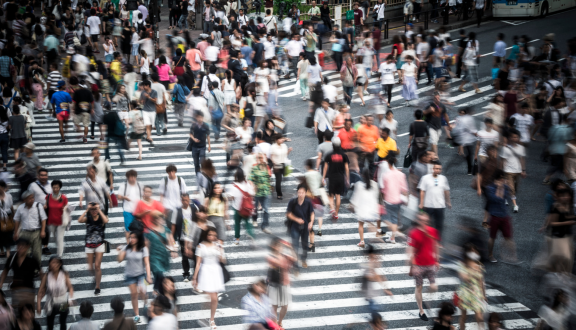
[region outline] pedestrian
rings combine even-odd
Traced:
[[[474,313],[477,324],[479,330],[484,329],[483,322],[484,324],[483,315],[487,306],[487,300],[484,279],[484,268],[480,261],[480,255],[476,247],[472,243],[464,247],[463,259],[463,267],[460,268],[459,275],[461,282],[459,289],[457,290],[458,300],[458,307],[461,311],[459,329],[465,329],[466,325],[467,311],[469,310]]]
[[[325,99],[322,102],[322,107],[317,109],[316,110],[314,116],[314,123],[315,133],[318,139],[318,143],[321,144],[324,140],[324,136],[326,132],[333,132],[333,127],[337,112],[330,107],[329,100]]]
[[[146,133],[146,126],[144,122],[144,116],[142,110],[138,108],[138,104],[136,101],[132,101],[129,112],[128,123],[130,126],[128,145],[129,150],[132,140],[136,140],[138,147],[138,158],[135,160],[142,160],[142,140]]]
[[[62,186],[63,184],[61,180],[55,180],[50,183],[51,187],[50,192],[45,198],[44,208],[47,214],[47,233],[46,237],[50,237],[49,232],[55,237],[57,249],[57,256],[62,259],[64,248],[64,235],[66,228],[70,222],[70,217],[71,215],[68,209],[68,199],[65,195],[61,193]],[[44,250],[43,248],[43,253],[47,250],[46,254],[50,253],[48,246],[48,240],[46,240]]]
[[[78,85],[81,87],[75,91],[73,96],[74,114],[73,123],[78,128],[83,124],[84,133],[82,139],[83,143],[87,143],[88,132],[90,123],[90,114],[94,106],[94,97],[91,91],[84,85]],[[62,129],[61,134],[62,141],[59,142],[65,142],[64,132]],[[63,123],[68,121],[63,118],[62,121]],[[94,139],[93,134],[90,139]]]
[[[261,279],[251,284],[248,288],[248,293],[241,299],[241,308],[248,313],[244,314],[243,323],[253,325],[248,329],[265,329],[269,326],[270,322],[274,322],[276,316],[273,312],[270,299],[266,294],[267,289],[267,285],[266,281]],[[282,327],[278,323],[277,326]]]
[[[408,195],[408,187],[406,177],[404,173],[395,167],[396,161],[396,153],[391,152],[386,156],[385,161],[389,169],[390,170],[383,174],[379,183],[379,187],[382,194],[382,198],[386,212],[386,224],[391,233],[390,237],[385,239],[385,242],[390,243],[396,243],[395,237],[398,236],[404,237],[404,234],[398,231],[398,225],[400,217],[400,213],[401,207],[404,203],[404,199],[407,199]]]
[[[70,106],[73,101],[69,93],[65,91],[66,87],[66,82],[63,80],[59,80],[57,84],[59,90],[52,94],[50,101],[52,105],[56,112],[56,117],[59,123],[60,134],[62,140],[65,140],[64,133],[65,129],[67,130],[68,121],[70,116]]]
[[[206,154],[206,150],[211,153],[210,129],[208,125],[204,121],[204,114],[200,111],[195,111],[195,120],[192,124],[190,130],[190,139],[189,144],[192,152],[192,156],[194,164],[194,169],[197,176],[200,171],[200,164],[204,161]]]
[[[541,182],[544,184],[549,184],[552,176],[557,173],[565,173],[564,165],[565,163],[564,156],[567,151],[567,142],[573,138],[573,128],[568,124],[566,115],[561,115],[558,125],[553,125],[549,130],[547,135],[548,141],[548,152],[551,160],[550,167],[547,169],[545,179]],[[523,148],[525,148],[519,144],[517,145]],[[525,168],[524,163],[522,168]],[[510,135],[510,141],[512,138]]]
[[[268,164],[268,159],[264,153],[259,153],[257,156],[257,163],[252,168],[248,179],[252,184],[255,189],[254,207],[262,206],[263,216],[263,220],[261,226],[261,230],[269,235],[270,232],[268,228],[269,224],[269,211],[271,196],[271,178],[272,172]],[[257,227],[257,221],[258,213],[256,208],[251,220],[254,227]]]
[[[226,231],[229,226],[227,226],[226,221],[229,220],[228,211],[228,202],[221,183],[217,181],[213,183],[213,187],[211,193],[207,196],[206,196],[204,204],[208,211],[207,215],[210,222],[212,222],[217,230],[218,239],[222,245],[226,238]]]
[[[368,245],[365,251],[365,255],[367,255],[367,261],[361,265],[362,271],[362,281],[361,288],[365,297],[368,302],[368,306],[369,310],[372,315],[380,313],[380,311],[377,305],[376,298],[380,296],[380,289],[383,289],[384,293],[390,296],[394,296],[388,288],[387,280],[386,276],[382,273],[381,268],[382,266],[377,253],[373,245]]]
[[[332,139],[333,152],[324,157],[324,165],[322,178],[322,182],[326,185],[326,178],[328,178],[328,187],[329,201],[332,217],[336,221],[339,217],[339,212],[341,201],[341,196],[345,194],[346,188],[350,181],[349,160],[348,156],[341,150],[341,140],[337,137]]]
[[[0,222],[2,222],[4,227],[0,233],[0,257],[10,258],[12,245],[14,245],[14,232],[13,219],[14,213],[12,195],[9,193],[7,193],[7,186],[5,181],[0,180]]]
[[[470,33],[469,41],[463,54],[462,60],[463,64],[461,69],[464,70],[464,76],[462,82],[459,87],[459,92],[466,92],[463,87],[467,82],[472,84],[477,94],[483,93],[478,87],[478,64],[477,59],[479,56],[478,51],[478,43],[475,39],[475,33]]]
[[[150,256],[149,249],[145,245],[144,234],[140,231],[129,232],[128,244],[124,246],[118,246],[118,255],[117,259],[119,263],[126,260],[125,269],[125,285],[127,285],[130,291],[132,306],[135,315],[133,319],[136,324],[140,323],[139,305],[138,300],[139,298],[146,301],[146,285],[144,279],[148,283],[152,283],[151,271],[149,258]]]
[[[508,142],[502,149],[499,157],[503,159],[502,170],[504,170],[507,182],[510,189],[511,199],[514,206],[513,212],[518,213],[519,209],[516,198],[517,193],[520,180],[520,177],[525,178],[526,176],[526,169],[525,158],[526,154],[525,147],[519,144],[520,133],[515,129],[508,129]],[[563,164],[560,160],[557,166],[562,166]]]
[[[171,304],[167,297],[163,295],[158,295],[154,300],[148,308],[148,314],[152,319],[148,327],[149,330],[178,330],[178,321],[175,315],[167,311],[171,310]]]
[[[472,109],[470,108],[459,109],[460,116],[457,117],[454,124],[455,128],[452,128],[452,135],[454,139],[460,147],[460,150],[459,154],[466,157],[467,165],[467,175],[472,175],[473,167],[473,162],[476,156],[475,152],[478,132],[474,118],[471,115]]]
[[[142,199],[137,202],[135,210],[133,211],[134,221],[141,221],[143,229],[151,228],[152,224],[152,218],[156,216],[162,216],[165,210],[162,203],[152,198],[152,188],[149,186],[143,186],[143,192]]]
[[[166,225],[164,220],[160,214],[154,212],[150,225],[145,232],[146,245],[149,249],[150,254],[149,258],[150,262],[150,270],[153,275],[154,291],[159,292],[161,286],[166,273],[170,268],[171,257],[176,258],[177,254],[172,235],[170,230]],[[145,196],[147,191],[145,186]]]
[[[215,81],[209,84],[208,106],[211,116],[212,128],[214,132],[214,136],[216,143],[220,137],[221,121],[223,117],[224,111],[224,94],[221,90],[218,82]],[[256,128],[259,123],[257,119]]]
[[[124,223],[125,235],[128,245],[130,242],[130,229],[131,225],[134,220],[134,216],[133,214],[137,205],[143,196],[143,190],[140,184],[137,180],[137,170],[130,170],[126,172],[126,182],[119,186],[117,196],[118,200],[123,202],[122,206]]]
[[[164,96],[162,95],[159,96],[157,92],[151,88],[151,83],[146,80],[141,83],[143,90],[140,98],[140,102],[143,106],[142,112],[144,119],[144,124],[146,127],[146,139],[153,147],[153,141],[151,135],[151,130],[156,121],[156,103],[159,98]]]
[[[279,326],[282,327],[282,322],[292,301],[291,295],[290,278],[289,274],[293,264],[297,261],[297,257],[294,251],[288,242],[274,238],[270,244],[271,254],[267,257],[268,267],[268,273],[267,277],[268,287],[268,294],[273,311],[272,320],[276,319]],[[278,315],[276,314],[280,308]]]
[[[288,148],[284,142],[286,141],[286,138],[280,134],[275,135],[275,143],[271,146],[270,151],[270,159],[273,165],[273,172],[276,180],[275,184],[277,196],[277,199],[282,200],[283,197],[281,185],[282,183],[282,178],[285,172],[286,167],[289,161],[288,156],[293,149],[292,147]]]
[[[70,330],[96,330],[100,329],[97,323],[91,320],[94,310],[93,304],[88,300],[82,302],[79,307],[79,311],[82,318],[77,322],[70,326]],[[110,330],[106,325],[103,329]],[[113,329],[119,329],[118,327]],[[121,330],[127,330],[126,328]],[[130,330],[136,330],[135,329]]]
[[[342,81],[342,86],[344,90],[344,101],[350,106],[353,95],[353,89],[356,84],[359,74],[359,72],[351,56],[346,56],[344,62],[340,70],[340,77]]]
[[[428,317],[424,312],[422,301],[423,278],[427,278],[429,282],[429,292],[437,292],[436,275],[439,265],[439,236],[437,230],[429,226],[429,216],[424,213],[416,215],[416,225],[411,231],[409,235],[408,246],[407,251],[410,269],[408,275],[414,277],[416,286],[415,291],[415,296],[419,311],[419,318],[424,321],[428,321]]]
[[[86,225],[85,249],[89,271],[95,275],[95,288],[94,295],[99,296],[101,291],[100,286],[102,274],[101,264],[103,255],[106,251],[105,231],[106,225],[109,220],[102,210],[97,202],[90,202],[87,206],[87,208],[77,221]]]
[[[573,263],[573,259],[572,226],[576,220],[573,210],[574,206],[571,198],[573,198],[573,192],[571,189],[561,188],[556,190],[555,195],[555,201],[550,212],[547,216],[543,229],[547,229],[549,237],[547,239],[549,243],[549,251],[547,259],[551,262],[559,257],[568,261],[570,270]]]
[[[234,176],[234,182],[228,190],[232,201],[231,206],[234,211],[235,233],[235,244],[238,245],[240,241],[240,230],[241,222],[244,221],[247,233],[252,239],[254,236],[252,229],[252,224],[248,216],[244,216],[239,213],[243,209],[242,205],[245,199],[252,198],[255,194],[255,190],[252,182],[246,180],[244,172],[241,168],[238,168]]]
[[[104,214],[108,214],[108,208],[112,203],[110,199],[110,191],[108,186],[104,180],[99,176],[97,176],[98,171],[97,166],[91,163],[86,166],[87,172],[86,179],[82,181],[78,191],[79,193],[79,208],[82,209],[83,205],[83,200],[85,199],[87,204],[90,203],[97,203]],[[93,149],[93,156],[95,153]]]
[[[474,189],[474,184],[477,191],[478,196],[482,196],[486,199],[486,203],[484,208],[485,214],[482,224],[483,227],[487,229],[489,228],[488,219],[489,218],[488,207],[489,201],[486,194],[486,187],[493,183],[493,176],[496,170],[499,169],[498,148],[494,145],[489,145],[485,151],[486,156],[480,156],[480,160],[478,163],[478,172],[475,179],[473,181],[472,186]]]
[[[73,300],[74,291],[72,285],[69,275],[63,268],[63,262],[61,258],[55,256],[50,258],[48,272],[43,277],[38,291],[37,300],[37,313],[41,315],[41,302],[43,297],[46,296],[44,307],[47,317],[47,330],[53,330],[55,317],[59,314],[60,330],[67,330],[67,325],[66,320],[69,313],[69,301]]]
[[[486,9],[486,7],[487,1],[483,0],[474,0],[474,4],[473,5],[475,9],[476,13],[477,21],[477,27],[480,27],[480,23],[481,23],[483,15]],[[501,34],[502,36],[502,40],[503,38],[503,34]]]
[[[423,113],[426,117],[426,121],[428,125],[429,129],[429,137],[431,149],[434,153],[438,154],[438,145],[440,138],[442,134],[442,119],[447,123],[451,122],[447,113],[446,107],[441,101],[441,97],[438,92],[434,92],[434,96],[433,100],[424,111]]]
[[[449,302],[441,302],[438,312],[438,317],[434,321],[434,325],[432,330],[451,330],[455,328],[452,325],[452,318],[455,313],[455,308],[453,304]]]
[[[365,124],[360,125],[357,129],[357,137],[360,151],[358,153],[358,161],[360,169],[362,171],[367,161],[370,173],[374,173],[375,169],[374,161],[375,159],[377,142],[380,137],[378,127],[374,123],[374,116],[370,114],[365,116],[366,120]]]
[[[307,189],[306,185],[300,184],[297,188],[297,197],[292,198],[289,202],[287,208],[286,215],[288,219],[288,225],[292,241],[292,245],[296,250],[299,244],[299,242],[302,250],[299,258],[301,263],[301,268],[308,268],[307,262],[308,242],[308,235],[312,228],[314,221],[314,210],[311,201],[306,197]],[[296,274],[300,273],[297,261],[294,264]]]
[[[226,259],[223,246],[218,243],[217,228],[211,227],[206,232],[205,237],[201,238],[195,253],[197,257],[195,273],[193,279],[193,288],[197,290],[201,290],[209,296],[210,300],[210,326],[212,329],[216,328],[215,319],[215,315],[218,304],[218,293],[225,291],[225,282],[222,264],[226,263]]]
[[[15,329],[22,329],[41,330],[41,326],[35,319],[34,308],[32,303],[27,303],[19,306],[17,315],[18,315],[15,321]]]
[[[10,146],[14,151],[14,159],[18,160],[21,150],[26,143],[29,143],[25,133],[26,121],[25,117],[20,113],[20,106],[14,104],[12,111],[12,116],[9,117],[8,122],[8,128],[10,131]]]
[[[34,193],[27,189],[22,195],[22,200],[23,202],[17,209],[13,219],[15,224],[14,233],[14,237],[15,242],[19,238],[27,239],[31,245],[31,254],[40,266],[42,253],[41,248],[41,239],[45,237],[46,223],[47,217],[42,204],[40,203],[34,202]]]
[[[405,56],[405,62],[401,68],[401,74],[400,78],[403,85],[402,96],[406,101],[409,105],[409,101],[416,99],[418,99],[417,89],[418,79],[418,68],[413,62],[414,58],[410,55]]]
[[[501,261],[514,265],[518,265],[522,263],[516,257],[516,248],[512,237],[513,233],[512,228],[511,218],[508,214],[507,208],[505,204],[508,199],[511,198],[512,190],[506,179],[506,173],[501,170],[496,170],[493,176],[493,183],[486,187],[486,195],[488,199],[488,212],[490,216],[489,224],[490,228],[488,246],[488,258],[490,262],[498,262],[493,255],[494,244],[497,237],[498,230],[501,231],[505,240],[506,250],[502,255],[508,256]]]
[[[39,275],[42,275],[42,270],[38,259],[28,253],[32,244],[27,238],[18,238],[16,241],[16,253],[6,260],[5,266],[0,277],[0,285],[4,284],[10,271],[13,273],[12,281],[10,287],[12,301],[11,302],[13,308],[18,310],[28,304],[34,316],[34,309],[33,307],[35,295],[34,278]],[[39,324],[38,328],[33,330],[40,330]],[[24,316],[20,313],[20,317]]]
[[[128,148],[126,140],[126,127],[124,123],[121,119],[118,111],[108,111],[103,117],[102,121],[106,128],[107,129],[106,140],[105,158],[108,160],[110,159],[110,153],[111,143],[114,142],[118,151],[120,158],[120,166],[124,166],[125,162],[124,154],[122,150]]]
[[[90,133],[91,131],[90,139],[95,139],[95,128],[97,124],[99,129],[100,135],[100,141],[104,141],[104,111],[102,103],[102,94],[97,84],[92,84],[91,88],[93,99],[93,106],[92,110],[90,114]]]
[[[167,176],[161,179],[159,185],[158,189],[160,197],[160,201],[163,205],[165,210],[163,211],[166,215],[166,219],[172,219],[172,213],[179,207],[181,207],[181,195],[187,193],[188,189],[183,178],[177,176],[177,167],[173,164],[168,164],[166,167]]]
[[[446,207],[451,208],[450,191],[448,180],[442,173],[442,164],[438,162],[433,164],[433,173],[423,176],[418,184],[418,188],[420,191],[420,201],[419,208],[424,210],[433,221],[434,226],[438,233],[437,235],[439,242],[441,239],[444,225],[445,211]]]
[[[354,192],[350,201],[358,222],[358,229],[360,237],[360,242],[356,245],[361,248],[365,248],[364,233],[364,223],[367,222],[374,228],[374,222],[379,220],[380,213],[379,200],[380,194],[377,183],[371,179],[371,176],[368,169],[365,169],[362,173],[362,181],[354,183]]]

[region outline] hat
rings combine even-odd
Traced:
[[[22,200],[23,200],[30,196],[34,195],[35,194],[31,191],[29,190],[25,190],[27,191],[23,192],[21,196]]]
[[[59,82],[58,80],[57,87],[59,88],[63,87],[67,84],[66,83],[64,80],[60,80]]]
[[[33,143],[29,142],[25,144],[24,147],[25,148],[32,150],[36,149],[35,148],[35,145]]]
[[[73,45],[69,45],[71,46],[68,46],[67,50],[67,54],[75,54],[75,49]]]
[[[341,146],[341,142],[340,138],[336,137],[333,137],[335,138],[331,138],[333,139],[331,140],[334,147],[339,147]]]
[[[200,34],[199,38],[202,39],[206,39],[210,36],[207,34],[203,34],[205,33],[201,34]]]

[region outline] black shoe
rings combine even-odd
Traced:
[[[315,245],[313,242],[310,247],[309,245],[309,251],[311,252],[315,252]]]
[[[428,318],[424,312],[423,314],[419,314],[420,319],[424,321],[428,321]]]
[[[99,289],[101,288],[96,288],[94,292],[94,293],[96,296],[100,295],[101,290]]]
[[[183,127],[184,126],[183,123],[178,123],[179,128],[180,127]]]
[[[47,255],[51,255],[51,252],[49,248],[48,247],[44,247],[42,250],[42,254]]]
[[[322,236],[322,231],[320,230],[318,230],[317,233],[318,236]]]
[[[65,143],[65,139],[62,139],[58,142],[62,143]]]
[[[164,128],[162,132],[164,133],[162,134],[167,134],[168,131],[167,128]]]

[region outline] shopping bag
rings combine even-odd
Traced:
[[[413,160],[412,157],[411,148],[408,148],[408,149],[404,158],[403,167],[404,168],[408,168],[410,167]]]
[[[296,95],[300,95],[301,93],[300,85],[300,81],[301,80],[297,79],[295,84],[294,87],[294,92]]]

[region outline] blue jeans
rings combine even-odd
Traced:
[[[261,197],[256,196],[254,199],[254,206],[256,211],[252,217],[253,221],[257,221],[258,213],[257,208],[259,204],[262,207],[263,211],[263,220],[261,225],[261,229],[266,229],[269,225],[269,207],[271,198],[271,194],[266,196],[259,196]]]
[[[345,100],[348,105],[352,104],[351,103],[354,86],[348,87],[343,86],[344,92],[349,96],[345,96]]]
[[[309,235],[308,226],[308,221],[301,225],[291,220],[290,227],[290,234],[292,241],[292,245],[296,252],[297,251],[299,242],[301,239],[301,248],[302,250],[300,256],[300,261],[305,262],[307,258],[307,254],[309,246],[308,245],[308,239]],[[298,264],[297,261],[294,265],[295,268],[298,269]]]
[[[200,171],[201,163],[204,160],[206,152],[206,147],[192,147],[192,157],[193,159],[195,172],[196,174]]]
[[[379,311],[377,307],[377,305],[374,299],[367,299],[368,303],[369,310],[371,314],[378,313],[379,313]]]
[[[157,114],[155,118],[155,125],[157,133],[157,135],[162,135],[162,132],[164,128],[166,128],[164,120],[164,114],[162,113],[157,113]]]
[[[111,136],[107,136],[107,145],[105,151],[105,159],[110,159],[110,155],[109,151],[111,146],[111,142],[114,142],[119,152],[121,162],[125,162],[125,158],[122,149],[127,147],[126,146],[126,141],[123,137]]]
[[[187,11],[184,15],[184,12],[180,17],[177,23],[177,26],[182,29],[183,26],[185,30],[186,29],[188,28],[187,19],[188,14]]]
[[[5,134],[0,134],[0,147],[2,156],[3,164],[6,165],[7,165],[8,161],[8,157],[9,137],[9,133],[3,133]]]
[[[211,33],[213,25],[213,22],[211,21],[204,21],[203,24],[203,32],[208,34]]]
[[[217,140],[219,139],[220,135],[221,124],[222,118],[218,119],[212,119],[212,128],[214,132],[215,138]]]

